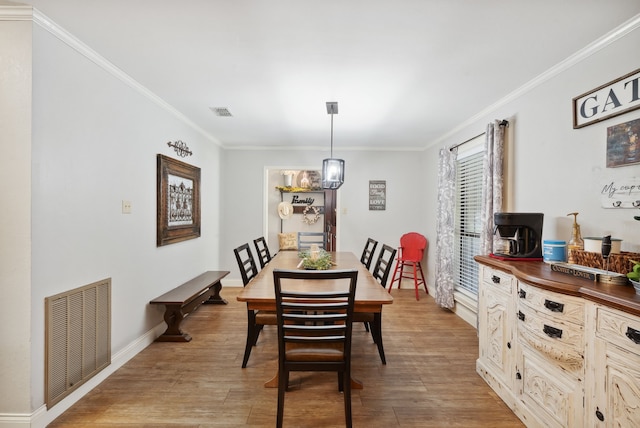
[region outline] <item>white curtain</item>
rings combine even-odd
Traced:
[[[441,307],[450,309],[454,308],[454,249],[456,164],[457,154],[457,146],[450,149],[446,148],[440,149],[438,183],[438,204],[435,287],[436,291],[435,301]],[[483,204],[481,219],[482,224],[481,241],[481,254],[490,254],[493,250],[493,213],[501,211],[503,199],[503,173],[504,137],[506,121],[501,122],[497,120],[487,125],[483,159],[483,192],[482,196]]]
[[[496,120],[487,125],[483,161],[483,183],[482,194],[483,206],[481,220],[482,225],[481,246],[481,254],[487,255],[493,252],[494,223],[493,214],[502,210],[503,196],[503,168],[505,128],[509,122]]]
[[[456,168],[457,148],[444,148],[440,150],[439,163],[438,186],[437,244],[436,249],[436,271],[435,286],[436,290],[435,301],[441,307],[450,309],[454,308],[454,299],[453,295],[454,287],[453,271],[454,241],[455,197],[455,188]]]

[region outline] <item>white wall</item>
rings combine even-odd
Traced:
[[[43,409],[45,345],[44,298],[108,277],[112,278],[111,354],[118,355],[163,323],[163,307],[150,307],[148,301],[207,270],[221,269],[218,250],[220,235],[219,201],[221,197],[220,150],[213,142],[145,92],[136,82],[118,77],[105,61],[61,33],[53,34],[41,26],[27,21],[0,21],[0,74],[3,78],[0,114],[9,126],[2,126],[2,177],[8,192],[5,196],[2,225],[10,239],[2,241],[3,267],[2,271],[3,301],[12,303],[1,312],[3,345],[0,369],[0,421],[13,420],[19,426]],[[200,238],[162,247],[156,247],[156,157],[158,153],[177,158],[167,141],[184,140],[194,154],[183,161],[201,168],[201,194],[202,228]],[[122,214],[122,200],[132,201],[132,214]],[[66,405],[64,401],[53,408],[53,414]],[[33,64],[33,83],[31,79],[31,60]]]
[[[640,29],[636,29],[624,37],[598,51],[590,50],[586,58],[522,95],[474,120],[441,143],[431,147],[425,152],[424,161],[427,178],[422,195],[428,202],[428,223],[436,220],[438,151],[442,147],[460,143],[484,131],[487,123],[495,119],[509,119],[508,140],[513,159],[509,167],[512,173],[510,210],[520,212],[544,212],[543,239],[570,239],[572,220],[568,213],[579,212],[578,220],[583,236],[603,236],[607,234],[623,239],[622,251],[640,251],[640,222],[633,220],[634,215],[640,214],[636,209],[606,209],[601,206],[600,193],[603,183],[612,178],[640,177],[640,165],[606,169],[606,143],[607,127],[640,118],[640,109],[578,130],[572,127],[572,98],[640,68],[640,56],[636,55],[640,42]],[[430,258],[428,263],[433,273],[434,259]],[[429,239],[433,242],[436,236],[429,231]],[[504,61],[509,60],[506,52]],[[433,276],[428,281],[433,284]]]
[[[0,213],[0,279],[3,307],[0,311],[0,330],[1,334],[0,357],[0,413],[8,411],[23,413],[29,413],[31,409],[29,385],[31,376],[30,341],[31,318],[29,310],[31,291],[29,285],[31,278],[31,230],[30,226],[31,200],[30,190],[31,186],[31,66],[31,32],[32,24],[28,21],[15,22],[0,22],[0,152],[0,181],[3,185],[3,201]]]
[[[422,152],[392,151],[378,151],[372,152],[335,150],[334,155],[344,159],[346,163],[345,183],[338,191],[338,248],[342,251],[350,251],[360,254],[368,236],[397,248],[401,234],[411,231],[416,231],[426,234],[429,229],[435,231],[435,223],[425,223],[424,218],[425,203],[421,198],[424,179]],[[252,240],[264,234],[263,226],[265,214],[263,188],[279,200],[278,190],[264,184],[264,167],[292,169],[316,165],[317,170],[328,153],[321,151],[239,151],[229,150],[224,153],[223,169],[225,174],[233,177],[234,184],[223,188],[222,217],[224,226],[221,247],[222,264],[231,272],[230,279],[241,285],[239,272],[232,249],[248,241],[253,247]],[[368,211],[368,190],[369,180],[387,180],[387,211]],[[275,211],[271,210],[270,216],[278,217]],[[294,218],[286,221],[302,221]]]

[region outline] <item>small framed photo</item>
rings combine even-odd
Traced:
[[[201,227],[200,202],[200,168],[188,164],[163,155],[157,154],[157,247],[200,237]]]
[[[640,119],[633,120],[607,128],[607,138],[606,165],[608,168],[624,166],[640,163]]]

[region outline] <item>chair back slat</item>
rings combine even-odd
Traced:
[[[373,270],[373,277],[377,279],[380,284],[385,288],[388,280],[388,279],[393,263],[397,250],[389,245],[384,244],[380,252],[377,260]]]
[[[244,287],[258,274],[257,264],[256,266],[255,260],[248,244],[246,243],[238,247],[233,250],[240,272]]]
[[[298,251],[305,251],[310,249],[311,245],[315,244],[322,249],[326,249],[326,234],[322,232],[298,232]]]
[[[268,246],[264,237],[260,237],[253,240],[256,251],[261,270],[265,265],[269,263],[272,257],[269,250]]]
[[[367,270],[369,270],[372,262],[374,253],[379,242],[371,238],[368,238],[362,253],[360,261],[366,266]]]

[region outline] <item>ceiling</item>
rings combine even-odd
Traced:
[[[211,141],[225,148],[329,148],[331,122],[324,103],[337,100],[340,112],[334,118],[334,149],[338,155],[341,149],[424,149],[477,114],[640,13],[640,0],[623,0],[281,0],[33,0],[20,2],[34,7],[194,122]],[[226,107],[233,117],[218,117],[210,108]]]

